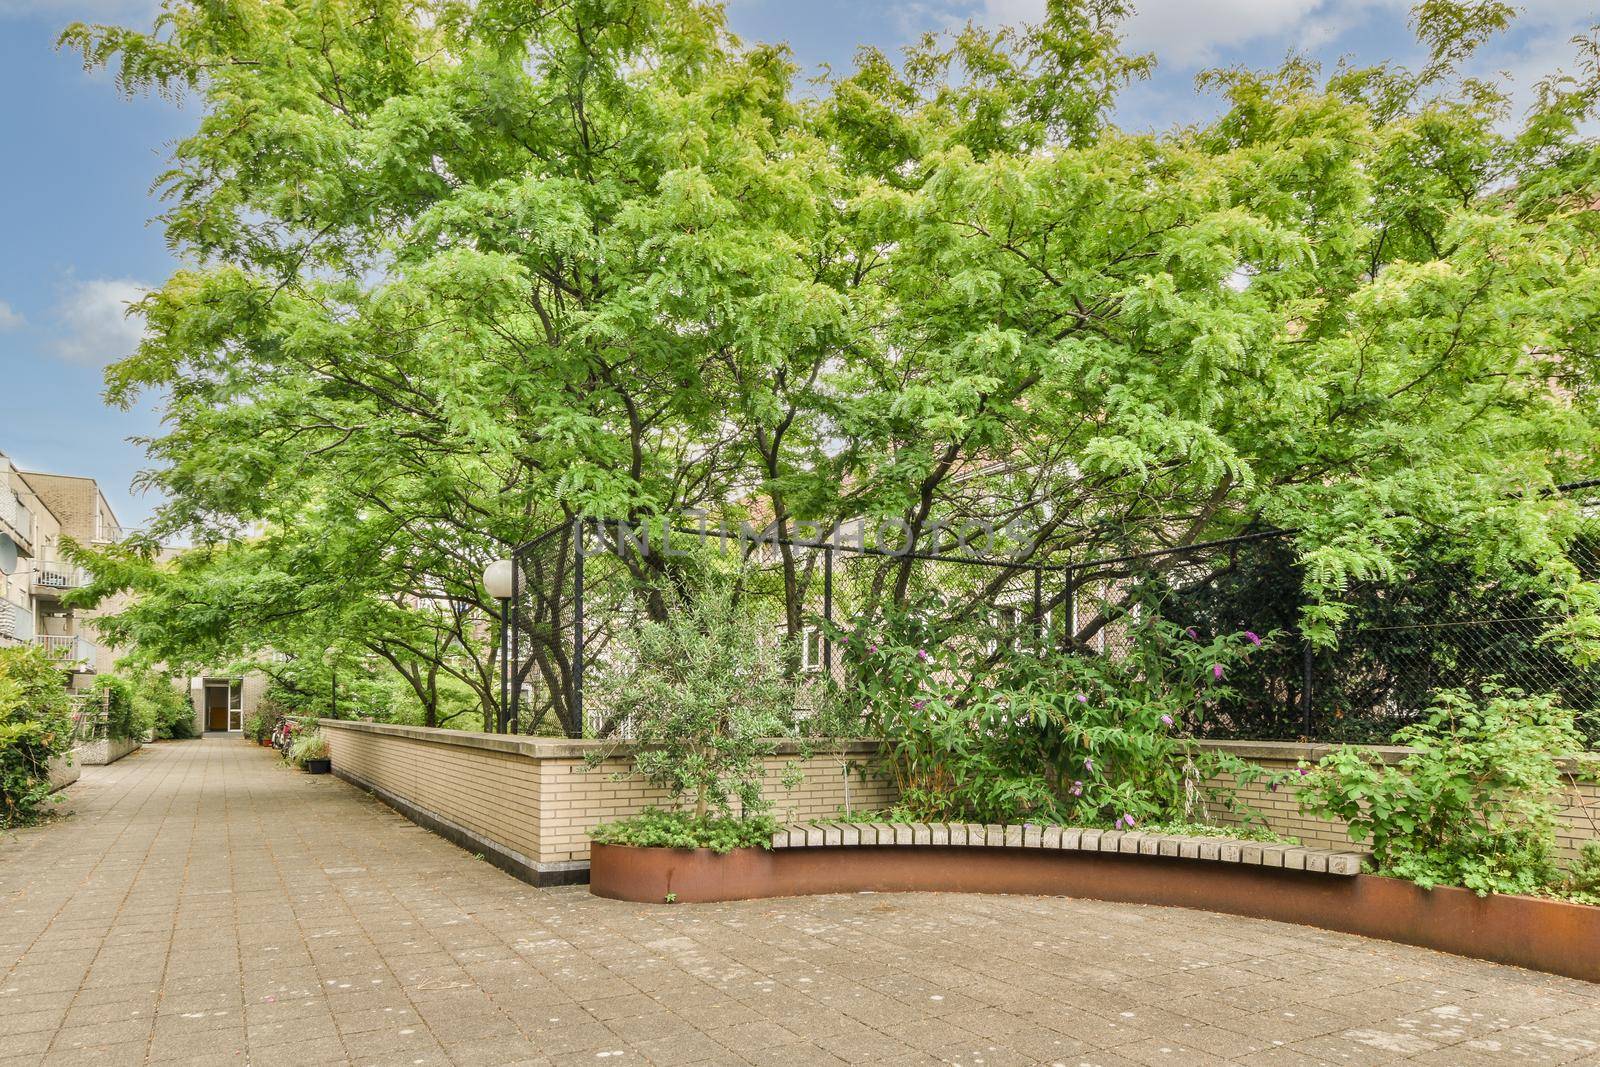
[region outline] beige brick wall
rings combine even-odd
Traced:
[[[96,530],[95,518],[100,502],[100,495],[96,483],[90,478],[30,472],[23,472],[23,478],[59,521],[62,532],[85,544],[93,540]]]
[[[541,860],[545,862],[571,862],[588,860],[588,832],[597,824],[634,814],[649,806],[670,807],[670,796],[636,779],[625,778],[631,760],[614,758],[592,769],[583,758],[541,760],[540,770],[545,803],[541,818]],[[766,758],[763,793],[774,805],[774,816],[786,822],[831,816],[846,808],[867,810],[891,805],[896,797],[892,784],[874,774],[862,775],[862,756],[841,758],[837,755],[785,756]],[[792,789],[781,784],[786,773],[797,764],[803,777]]]
[[[588,863],[588,832],[597,824],[636,813],[649,806],[669,806],[669,797],[626,775],[630,761],[619,754],[591,770],[585,754],[608,750],[598,742],[537,738],[515,738],[459,731],[323,720],[336,769],[517,853],[542,870],[568,869]],[[790,745],[768,759],[765,791],[783,822],[828,817],[846,807],[858,810],[884,808],[896,799],[892,784],[873,774],[862,775],[875,750],[868,742],[847,742],[842,753],[802,753]],[[1341,823],[1301,815],[1291,790],[1269,791],[1263,783],[1246,786],[1239,796],[1276,831],[1315,846],[1345,848],[1350,843]],[[1562,854],[1571,858],[1586,841],[1600,839],[1600,785],[1572,782],[1561,834]],[[1300,759],[1316,760],[1328,749],[1297,743],[1208,743],[1274,771],[1291,771]],[[798,766],[802,781],[791,790],[781,785],[784,772]],[[1242,822],[1223,811],[1212,810],[1212,820]],[[1399,760],[1402,749],[1378,749],[1388,759]]]
[[[634,814],[650,806],[670,807],[670,797],[625,774],[632,762],[621,755],[591,769],[585,753],[606,751],[611,747],[595,742],[534,738],[523,739],[459,731],[323,720],[335,769],[516,852],[543,869],[564,869],[588,863],[588,833],[596,824]],[[790,745],[766,760],[765,792],[784,821],[831,816],[844,807],[879,808],[893,802],[893,786],[874,776],[861,776],[861,760],[871,755],[872,746],[851,741],[844,752],[802,754]],[[802,780],[790,790],[780,784],[787,771],[797,766]]]
[[[539,860],[542,811],[540,801],[541,782],[537,762],[516,754],[343,729],[327,729],[334,765],[360,779],[516,852],[531,861]]]
[[[1265,783],[1256,782],[1238,791],[1238,798],[1257,812],[1275,832],[1300,839],[1304,844],[1344,848],[1350,843],[1344,821],[1315,819],[1300,813],[1292,790],[1270,791]],[[1600,784],[1568,778],[1558,838],[1560,854],[1565,859],[1574,858],[1585,843],[1600,839]],[[1213,743],[1212,747],[1227,750],[1271,772],[1292,772],[1302,759],[1311,763],[1329,751],[1327,747],[1290,743]],[[1373,748],[1392,763],[1404,757],[1406,750],[1389,747]],[[1247,821],[1244,817],[1231,817],[1226,812],[1212,811],[1215,822],[1237,824]],[[1232,785],[1232,778],[1225,776],[1213,784]]]

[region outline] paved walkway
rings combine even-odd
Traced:
[[[690,1064],[1179,1064],[1600,1063],[1600,987],[1359,938],[1204,913],[1050,898],[870,894],[704,906],[641,906],[595,900],[582,889],[534,890],[413,825],[341,781],[287,771],[269,753],[232,739],[154,745],[108,768],[86,768],[65,820],[0,841],[0,1062],[67,1063]]]

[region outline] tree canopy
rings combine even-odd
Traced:
[[[579,516],[757,515],[780,531],[860,517],[895,520],[933,548],[969,518],[1007,524],[1019,559],[1070,563],[1274,526],[1293,528],[1313,602],[1301,621],[1315,639],[1332,638],[1346,582],[1395,572],[1424,538],[1482,567],[1533,567],[1579,643],[1599,638],[1593,592],[1560,553],[1578,518],[1551,486],[1590,473],[1594,451],[1600,156],[1589,130],[1600,93],[1595,41],[1571,76],[1553,72],[1521,115],[1496,84],[1461,76],[1462,62],[1511,18],[1501,3],[1425,0],[1412,13],[1427,63],[1324,70],[1299,57],[1272,71],[1214,70],[1202,79],[1223,101],[1214,121],[1147,134],[1117,128],[1116,92],[1155,60],[1121,50],[1122,0],[1051,0],[1041,24],[928,37],[897,59],[863,48],[853,68],[806,87],[786,49],[733,37],[718,5],[681,0],[168,0],[152,29],[73,25],[61,38],[130,93],[154,91],[200,103],[198,127],[173,149],[161,222],[185,266],[142,302],[147,339],[106,373],[112,403],[160,394],[167,414],[147,478],[166,498],[148,538],[94,559],[97,587],[163,592],[223,648],[340,634],[400,666],[442,662],[445,598],[488,607],[474,577],[484,562],[545,527]],[[178,569],[154,567],[153,543],[177,536],[201,545]],[[129,633],[161,655],[165,631],[149,611]],[[492,650],[470,633],[474,667],[490,700]],[[790,586],[807,578],[785,557]]]

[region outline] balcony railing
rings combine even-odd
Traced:
[[[34,623],[32,610],[6,600],[0,600],[0,640],[19,642],[26,642],[32,640],[34,633]]]
[[[57,562],[47,562],[36,564],[33,581],[34,586],[39,589],[65,591],[78,588],[87,583],[87,575],[82,569],[68,564]]]
[[[78,635],[54,635],[42,634],[35,636],[34,641],[42,647],[53,658],[59,661],[77,664],[86,664],[92,668],[94,656],[94,648],[88,641]]]
[[[24,550],[24,555],[31,548],[32,538],[32,514],[9,488],[0,485],[0,526],[6,526],[13,532]]]

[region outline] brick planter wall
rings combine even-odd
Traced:
[[[588,831],[596,824],[633,814],[651,806],[666,806],[669,798],[635,779],[616,780],[630,763],[620,755],[591,770],[585,757],[615,747],[601,742],[534,738],[323,719],[320,723],[329,742],[334,773],[379,797],[410,818],[518,876],[542,885],[586,880],[589,854]],[[876,752],[875,744],[857,741],[807,756],[793,743],[785,743],[767,761],[767,794],[781,822],[833,816],[843,807],[880,808],[893,802],[893,787],[872,775],[863,780],[859,772]],[[798,764],[802,782],[791,791],[780,785],[783,773]]]
[[[667,804],[667,797],[636,780],[616,780],[629,761],[618,757],[591,771],[584,757],[609,747],[599,742],[533,738],[322,719],[331,749],[334,773],[367,790],[413,819],[515,874],[541,884],[581,881],[586,877],[589,854],[588,832],[595,824]],[[768,760],[767,793],[781,822],[833,817],[842,808],[869,810],[890,806],[895,796],[892,785],[876,775],[860,776],[877,752],[872,742],[852,740],[839,751],[804,756],[790,743]],[[1270,792],[1258,783],[1242,790],[1241,798],[1265,818],[1273,830],[1313,846],[1340,849],[1351,846],[1342,823],[1300,815],[1291,791]],[[1600,784],[1571,782],[1560,839],[1562,856],[1572,858],[1586,841],[1600,840]],[[1215,742],[1205,744],[1273,770],[1291,770],[1299,760],[1315,761],[1329,747],[1288,742]],[[778,784],[785,768],[799,762],[804,780],[793,791]],[[1374,748],[1390,762],[1406,754],[1399,748]],[[1211,811],[1211,822],[1242,822],[1221,811]]]
[[[1343,821],[1315,819],[1300,813],[1293,792],[1286,790],[1271,792],[1264,783],[1255,783],[1240,790],[1239,797],[1264,817],[1275,832],[1300,839],[1304,844],[1344,848],[1350,844]],[[1575,858],[1584,843],[1600,839],[1600,784],[1568,778],[1559,834],[1560,854],[1567,859]],[[1292,771],[1302,759],[1310,765],[1337,746],[1286,742],[1215,741],[1204,743],[1207,748],[1228,752],[1272,771]],[[1407,749],[1390,746],[1371,746],[1367,749],[1380,755],[1387,763],[1398,763],[1407,753]],[[1244,821],[1217,810],[1211,813],[1213,822],[1238,824]],[[1575,761],[1565,761],[1567,770],[1577,769]],[[1231,784],[1230,778],[1223,778],[1220,784]]]

